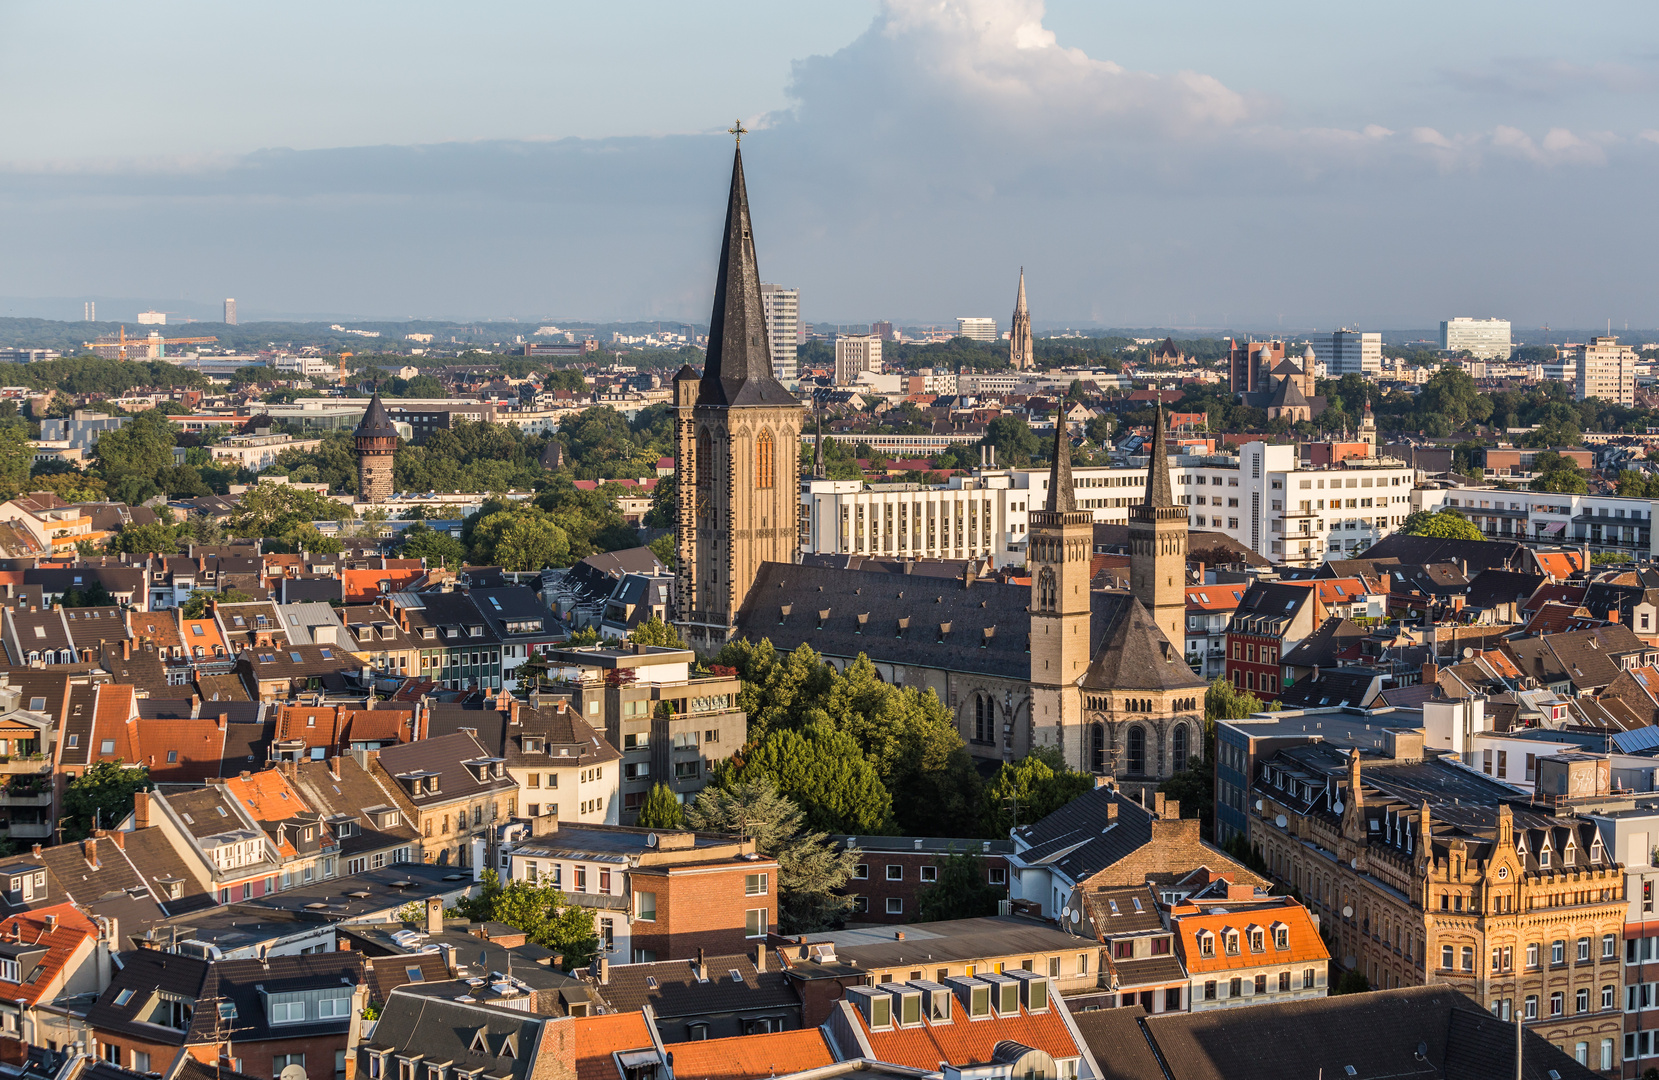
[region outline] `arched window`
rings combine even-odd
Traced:
[[[1052,569],[1044,566],[1038,575],[1038,610],[1047,611],[1055,610],[1057,602],[1057,582],[1056,577]]]
[[[1188,750],[1188,727],[1184,724],[1177,724],[1172,735],[1172,767],[1175,772],[1182,772],[1187,768]]]
[[[1105,772],[1106,750],[1104,724],[1094,724],[1091,728],[1091,767],[1093,772],[1100,774]]]
[[[1146,740],[1144,728],[1137,725],[1130,728],[1127,737],[1127,771],[1133,775],[1144,774],[1146,770]]]
[[[775,464],[773,439],[769,431],[762,430],[756,442],[756,470],[755,483],[757,489],[771,489],[774,485]]]
[[[708,489],[713,485],[712,466],[712,440],[709,432],[706,428],[699,431],[696,446],[695,474],[697,486],[701,489]]]
[[[981,693],[975,695],[975,714],[974,741],[982,743],[994,743],[995,705],[994,700],[989,695]]]

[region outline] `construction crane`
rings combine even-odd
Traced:
[[[150,359],[164,357],[166,346],[172,344],[205,344],[217,342],[217,336],[169,338],[162,338],[158,332],[153,332],[146,338],[127,338],[124,325],[119,328],[118,335],[107,336],[94,343],[88,343],[91,349],[116,349],[116,359],[129,359],[128,349],[142,346],[148,351]]]
[[[348,378],[346,368],[346,359],[354,355],[351,351],[340,351],[339,359],[338,384],[343,387],[347,384]]]

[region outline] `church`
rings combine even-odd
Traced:
[[[888,683],[933,690],[952,712],[972,755],[994,761],[1016,761],[1037,746],[1056,746],[1072,768],[1150,785],[1182,770],[1202,753],[1204,683],[1183,659],[1188,512],[1173,499],[1161,408],[1156,421],[1147,491],[1130,520],[1131,573],[1128,591],[1092,589],[1093,514],[1076,506],[1065,426],[1058,423],[1044,508],[1030,515],[1030,586],[976,579],[973,563],[890,562],[850,569],[797,562],[802,405],[772,374],[740,147],[734,163],[704,371],[683,367],[674,380],[679,483],[675,624],[694,650],[709,655],[733,638],[768,639],[782,652],[806,643],[840,668],[864,654]]]

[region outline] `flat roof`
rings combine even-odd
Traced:
[[[1094,939],[1071,934],[1039,922],[1017,916],[996,916],[992,917],[842,930],[820,935],[809,935],[809,942],[826,941],[834,943],[838,960],[865,968],[894,967],[906,964],[947,963],[1021,953],[1056,953],[1071,949],[1099,947]]]
[[[362,873],[313,883],[241,902],[244,906],[294,912],[315,912],[335,920],[361,917],[399,907],[413,901],[423,902],[432,897],[445,897],[465,891],[474,884],[472,873],[464,868],[404,863]]]
[[[1251,739],[1300,737],[1315,738],[1346,748],[1354,747],[1378,749],[1383,746],[1385,731],[1421,729],[1423,725],[1423,714],[1419,709],[1394,708],[1367,710],[1348,708],[1330,708],[1252,714],[1249,718],[1219,721],[1218,726],[1230,728]]]
[[[580,666],[611,668],[627,668],[666,663],[694,663],[697,655],[691,650],[654,646],[624,649],[602,646],[583,647],[547,650],[542,653],[551,661]]]

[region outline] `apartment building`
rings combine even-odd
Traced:
[[[1560,351],[1561,360],[1575,375],[1575,395],[1578,400],[1596,399],[1627,406],[1634,405],[1637,355],[1634,349],[1621,345],[1615,336],[1596,336],[1588,343],[1563,345]]]
[[[1330,954],[1320,935],[1318,921],[1295,898],[1285,897],[1267,901],[1223,902],[1183,903],[1173,906],[1170,915],[1177,955],[1190,980],[1187,999],[1192,1012],[1276,1003],[1326,996]]]
[[[1225,673],[1227,629],[1232,615],[1242,601],[1247,585],[1228,583],[1187,587],[1186,659],[1195,673],[1211,681]]]
[[[763,282],[761,286],[761,301],[771,355],[774,377],[781,382],[792,382],[797,378],[800,290]]]
[[[1609,1071],[1619,1066],[1626,1025],[1622,1003],[1626,875],[1593,821],[1553,815],[1519,793],[1425,747],[1416,725],[1371,731],[1365,747],[1343,751],[1322,740],[1284,746],[1262,762],[1247,797],[1248,839],[1280,884],[1306,898],[1333,945],[1336,962],[1380,988],[1443,982],[1481,1003],[1501,1021],[1520,1020],[1563,1050]]]
[[[1609,495],[1548,493],[1478,487],[1417,490],[1414,494],[1417,508],[1433,511],[1451,508],[1471,521],[1491,539],[1513,540],[1535,546],[1588,546],[1592,552],[1620,553],[1642,558],[1659,556],[1653,525],[1654,500]]]
[[[595,910],[596,925],[607,955],[629,963],[690,959],[705,954],[751,953],[777,925],[777,861],[757,855],[754,840],[721,835],[562,822],[549,815],[512,823],[504,830],[499,860],[502,879],[548,884],[561,890],[569,902]]]
[[[1467,317],[1455,317],[1440,323],[1439,347],[1442,352],[1451,353],[1468,352],[1480,360],[1507,359],[1513,351],[1510,320],[1500,319],[1479,319]]]
[[[395,797],[398,810],[420,835],[425,863],[465,867],[480,865],[496,824],[517,813],[517,788],[500,759],[490,754],[472,733],[462,732],[389,747],[375,752],[371,769]]]
[[[682,802],[691,800],[706,784],[712,766],[736,752],[747,738],[746,716],[737,705],[741,684],[735,676],[693,676],[690,670],[696,655],[689,649],[637,645],[625,647],[588,647],[547,650],[548,673],[571,691],[573,707],[621,753],[621,822],[632,823],[651,788],[659,781],[668,785]]]
[[[1316,357],[1325,364],[1326,373],[1332,380],[1353,372],[1374,379],[1380,377],[1382,354],[1381,335],[1377,332],[1362,332],[1344,328],[1327,334],[1315,335],[1311,341]]]
[[[837,334],[835,341],[835,385],[848,386],[856,384],[863,373],[877,373],[881,371],[882,346],[881,339],[873,335],[849,335]]]

